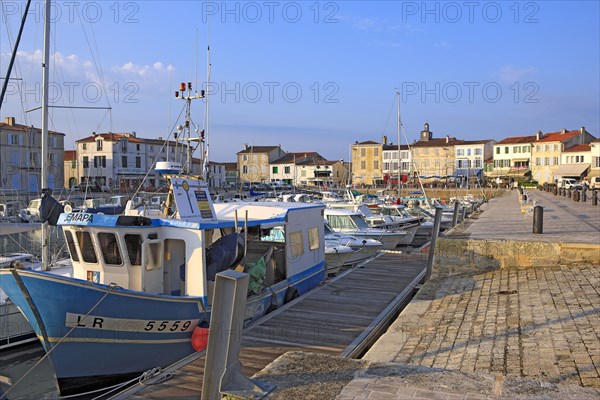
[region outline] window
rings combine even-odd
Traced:
[[[388,159],[392,158],[389,156],[391,156],[390,152],[385,152],[383,153],[383,157],[384,159]]]
[[[481,148],[477,148],[475,149],[474,150],[474,154],[477,155],[482,155],[482,150]]]
[[[247,161],[248,159],[247,155],[245,153],[242,157],[243,162],[244,161]]]
[[[510,147],[506,146],[503,148],[505,149],[504,153],[507,154],[509,153],[509,148]]]
[[[379,154],[379,150],[378,148],[374,148],[374,156],[378,156]]]
[[[289,174],[290,172],[290,166],[285,166],[284,168],[284,172],[285,174]]]
[[[12,145],[19,145],[20,139],[19,141],[20,137],[18,134],[10,134],[9,137],[9,144]]]
[[[390,164],[389,162],[384,162],[383,165],[383,169],[385,170],[389,170]]]
[[[531,147],[529,146],[522,146],[522,152],[525,153],[530,153]]]
[[[98,233],[98,239],[100,250],[106,264],[111,265],[122,265],[122,260],[117,240],[116,235],[112,233]]]
[[[419,154],[419,150],[418,149],[414,149],[414,154],[417,155]]]
[[[68,231],[65,231],[65,237],[68,247],[70,255],[72,260],[78,262],[79,260],[79,256],[77,252],[74,240],[72,235],[70,231],[66,230]]]
[[[549,144],[545,144],[544,147],[544,151],[547,152],[550,150],[550,146]]]
[[[75,169],[77,165],[77,161],[76,160],[72,160],[71,163],[71,168]]]
[[[457,156],[463,156],[464,154],[464,149],[457,149],[456,152]]]
[[[423,150],[423,154],[427,155],[429,154],[429,150],[430,149],[426,148],[424,149]]]
[[[600,157],[593,157],[593,162],[592,164],[594,168],[600,168]]]
[[[521,148],[519,147],[521,146],[513,146],[513,153],[520,153]]]
[[[37,162],[37,153],[33,152],[32,151],[29,155],[30,166],[34,167],[38,165]]]
[[[290,255],[292,259],[294,259],[304,254],[304,245],[303,240],[302,231],[290,232],[290,250],[291,254]]]
[[[94,167],[97,168],[98,166],[98,158],[99,158],[98,156],[94,156],[94,160],[93,158],[94,163]]]
[[[361,155],[362,157],[366,156],[366,149],[364,148],[359,149],[361,150]]]
[[[544,160],[544,166],[546,166],[550,165],[550,159],[549,157],[545,157]]]
[[[154,149],[152,145],[149,146],[149,151],[152,152],[154,152]]]
[[[145,269],[149,271],[162,268],[161,256],[162,250],[162,242],[156,240],[146,244],[145,247],[146,258]]]
[[[474,167],[477,168],[482,168],[482,161],[481,159],[478,159],[474,160],[475,164]]]
[[[467,156],[471,156],[471,148],[468,148],[467,151]]]
[[[101,151],[103,148],[103,141],[101,140],[97,140],[96,142],[97,146],[96,150],[99,151]]]
[[[85,150],[87,150],[87,144],[85,143],[82,144],[82,149]]]
[[[128,163],[127,160],[127,156],[122,156],[122,168],[127,168]]]
[[[559,151],[559,145],[558,144],[554,144],[554,151]]]
[[[366,161],[361,161],[361,169],[364,169],[362,170],[366,169]]]
[[[377,169],[375,170],[379,169],[379,161],[374,161],[374,169]]]
[[[541,150],[541,145],[536,145],[536,152],[540,152]]]
[[[553,161],[554,165],[559,165],[559,158],[557,157],[553,157]]]
[[[436,154],[434,155],[438,155],[440,154],[440,150],[439,148],[435,148],[434,153]]]
[[[126,139],[122,139],[121,145],[122,151],[123,152],[127,152],[127,141]]]
[[[83,159],[83,168],[89,168],[89,160],[88,156],[84,156]]]
[[[81,251],[84,262],[89,263],[97,263],[97,258],[91,237],[89,232],[81,231],[76,233],[77,239],[78,244],[79,242],[79,247]]]
[[[55,165],[56,155],[54,154],[49,154],[49,165],[51,166],[55,166],[56,164]]]
[[[141,157],[136,157],[136,168],[141,168]]]
[[[101,156],[101,166],[105,168],[106,166],[106,156]]]
[[[130,234],[126,234],[124,237],[126,249],[129,261],[132,266],[137,266],[141,265],[142,240],[142,238],[140,235]]]
[[[272,173],[274,174],[278,174],[278,167],[274,166],[273,168],[272,166]]]
[[[496,147],[496,154],[500,154],[500,149],[501,151],[500,147]]]
[[[243,165],[242,168],[242,172],[243,174],[247,174],[248,173],[248,169],[246,165]]]
[[[309,250],[313,251],[320,248],[320,241],[318,227],[308,228],[309,244]]]
[[[136,144],[136,150],[139,151],[141,150],[141,145],[140,144]]]
[[[540,157],[536,157],[535,160],[535,165],[537,166],[541,166],[541,159]]]

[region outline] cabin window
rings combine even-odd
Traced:
[[[122,259],[119,248],[117,239],[115,234],[111,233],[99,233],[98,238],[100,249],[104,259],[105,263],[109,265],[122,265]]]
[[[70,231],[65,231],[65,236],[68,247],[72,260],[77,262],[79,261],[79,257],[76,248],[74,240],[72,235]]]
[[[162,264],[161,263],[161,243],[157,241],[157,242],[148,243],[145,249],[146,253],[146,259],[145,270],[149,271],[161,268]]]
[[[320,247],[320,243],[319,232],[317,227],[312,227],[314,228],[309,228],[308,232],[309,238],[309,247],[310,251],[318,249]]]
[[[90,234],[87,232],[81,231],[76,234],[77,238],[84,262],[89,263],[98,263],[97,258]]]
[[[335,229],[357,229],[350,217],[346,215],[328,215],[327,219],[331,227]]]
[[[140,235],[128,234],[124,236],[127,252],[129,259],[130,264],[133,266],[137,266],[141,265],[142,239]]]
[[[297,232],[292,232],[291,231],[290,236],[291,256],[293,259],[300,256],[304,254],[304,245],[302,233],[301,231],[295,231]]]

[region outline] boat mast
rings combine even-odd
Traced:
[[[45,0],[44,37],[42,72],[42,123],[41,146],[41,184],[42,194],[49,195],[47,161],[48,163],[48,97],[49,75],[49,53],[51,10],[51,0]],[[50,269],[49,263],[48,244],[48,222],[42,223],[42,268],[46,270]]]
[[[401,145],[400,147],[401,140],[401,125],[400,102],[400,92],[396,92],[397,98],[397,117],[398,121],[397,122],[398,156],[398,198],[401,198],[401,155],[400,157],[401,151]]]

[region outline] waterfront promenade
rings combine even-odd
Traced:
[[[345,381],[341,374],[322,374],[321,388],[328,381],[340,391],[334,397],[317,396],[317,386],[299,390],[304,382],[302,360],[310,359],[309,355],[283,355],[284,359],[265,370],[260,377],[279,384],[283,393],[296,385],[296,394],[308,398],[334,398],[338,400],[383,399],[600,399],[600,258],[598,233],[600,206],[574,202],[570,199],[532,190],[529,194],[544,206],[544,235],[532,235],[532,218],[522,216],[516,190],[493,199],[483,207],[484,211],[466,224],[464,228],[455,230],[442,240],[486,242],[483,246],[499,249],[498,242],[508,244],[519,241],[519,245],[527,246],[547,240],[549,245],[569,245],[588,250],[586,260],[570,260],[553,255],[539,258],[536,263],[521,266],[483,261],[483,257],[470,255],[471,260],[486,262],[485,268],[467,268],[447,273],[444,262],[435,264],[434,278],[423,285],[418,294],[362,359],[363,364],[347,363],[342,367],[347,377],[349,370],[354,370],[353,380]],[[276,392],[271,395],[272,400],[286,398]],[[547,265],[539,265],[545,260],[549,260]]]

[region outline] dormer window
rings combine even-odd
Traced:
[[[97,151],[102,151],[103,147],[103,142],[102,140],[98,140],[96,141],[97,147]]]

